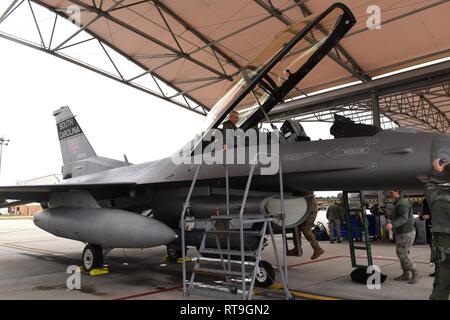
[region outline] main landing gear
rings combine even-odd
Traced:
[[[255,285],[259,286],[260,287],[267,288],[271,286],[275,281],[275,271],[273,267],[269,262],[263,260],[259,262],[259,273],[256,275],[255,280]]]
[[[83,252],[82,256],[83,266],[85,270],[85,271],[89,272],[93,270],[93,269],[102,268],[104,263],[104,256],[103,249],[101,246],[92,244],[87,244],[84,249]]]

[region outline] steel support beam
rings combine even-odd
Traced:
[[[273,17],[272,15],[268,15],[243,27],[237,29],[232,32],[212,41],[211,42],[211,43],[202,47],[200,47],[190,52],[189,54],[193,54],[213,45],[217,44],[227,39],[255,26],[268,20],[272,18]],[[298,7],[298,3],[296,3],[292,5],[287,7],[282,10],[280,10],[281,14],[292,9],[293,8]],[[305,2],[309,0],[300,0],[301,2]]]
[[[49,54],[53,56],[72,63],[79,66],[87,69],[94,72],[116,81],[149,94],[172,103],[181,107],[197,113],[204,116],[207,112],[201,112],[197,110],[181,103],[164,96],[160,95],[153,91],[138,85],[128,82],[124,81],[120,78],[103,71],[82,63],[66,56],[55,53],[49,50],[22,40],[0,33],[0,38],[1,38],[20,44]]]
[[[121,77],[95,67],[69,56],[51,50],[45,47],[40,43],[36,43],[15,37],[15,36],[0,32],[0,37],[7,40],[50,54],[51,55],[107,77],[144,92],[172,103],[181,107],[199,114],[203,116],[207,114],[207,108],[188,95],[183,95],[183,98],[186,104],[180,102],[167,97],[161,90],[161,94],[151,89],[126,80]],[[37,0],[31,0],[31,1],[55,14],[55,21],[53,24],[51,39],[55,31],[57,18],[59,16],[68,19],[67,14],[62,11],[57,10]],[[114,48],[112,44],[107,41],[100,39],[86,29],[84,32],[97,39],[101,42],[101,45],[105,50],[104,45]],[[118,49],[114,49],[114,50],[145,70],[145,66],[144,66]],[[149,74],[154,78],[177,91],[177,92],[181,91],[163,79],[161,79],[153,74]],[[191,106],[186,98],[188,98],[199,106]],[[110,59],[113,64],[115,63],[107,53],[105,58]],[[18,5],[24,5],[25,1],[23,1]],[[16,6],[10,11],[12,12],[18,7]],[[156,84],[159,88],[159,84],[156,81]]]
[[[284,117],[298,116],[302,114],[328,109],[334,106],[348,104],[353,102],[370,98],[371,92],[377,92],[378,96],[382,96],[410,90],[417,90],[434,85],[444,83],[450,81],[450,61],[448,61],[414,70],[375,80],[365,83],[359,84],[296,100],[278,105],[270,112],[269,116],[273,119]]]
[[[366,82],[370,80],[370,77],[365,74],[362,70],[344,49],[338,44],[335,47],[338,53],[342,54],[348,61],[343,61],[339,56],[331,52],[327,54],[329,57],[348,72],[361,81]],[[281,11],[265,2],[264,0],[254,0],[255,2],[284,24],[289,25],[293,22],[286,18]],[[304,1],[294,0],[299,7],[305,14],[310,15],[311,13],[308,9],[304,4]]]
[[[186,105],[174,100],[168,98],[163,93],[159,94],[149,89],[133,83],[132,80],[123,80],[108,73],[60,53],[41,48],[26,40],[19,39],[10,35],[0,33],[0,37],[50,54],[54,56],[73,63],[77,65],[123,83],[127,85],[172,103],[186,109],[205,116],[209,110],[204,105],[189,95],[185,94],[183,96],[194,102],[199,107],[193,107],[186,103]],[[83,31],[94,38],[101,40],[100,41],[111,48],[144,70],[148,68],[147,67],[134,58],[129,56],[106,40],[98,38],[99,37],[88,30]],[[69,18],[67,14],[48,5],[38,0],[30,0],[33,2],[55,14],[55,17],[61,17],[67,20]],[[154,78],[177,91],[178,92],[182,91],[174,86],[170,83],[154,74],[150,71],[146,71],[145,74],[149,74]],[[116,7],[115,10],[122,9],[122,7]],[[54,33],[55,25],[52,31],[52,35]]]
[[[209,47],[216,52],[225,59],[228,63],[232,65],[239,70],[243,67],[233,59],[217,46],[213,42],[212,40],[202,33],[197,30],[172,10],[160,1],[158,0],[152,0],[153,3],[169,15],[193,34]]]
[[[450,2],[450,0],[442,0],[435,2],[413,10],[395,17],[391,18],[382,22],[384,26],[389,23],[399,20],[417,13],[422,12],[427,10],[438,6],[442,4]],[[344,38],[347,38],[355,35],[370,30],[368,29],[370,28],[366,27],[347,34]],[[425,2],[429,2],[431,1],[427,1]]]
[[[10,5],[8,7],[2,14],[0,17],[0,23],[2,23],[6,18],[9,14],[12,9],[13,9],[17,2],[19,2],[19,0],[15,0],[13,1],[12,1]]]
[[[358,79],[363,82],[367,82],[371,80],[371,79],[361,67],[342,46],[338,43],[335,47],[336,52],[338,52],[338,55],[335,55],[330,52],[328,56],[332,59],[338,64]],[[304,15],[308,16],[312,14],[308,7],[302,1],[298,0],[294,0],[298,5]],[[346,60],[345,61],[338,56],[342,55]]]
[[[379,102],[379,98],[376,92],[372,92],[371,94],[372,112],[373,121],[373,125],[378,127],[381,128],[381,118]]]
[[[305,98],[279,105],[269,114],[273,121],[278,121],[285,119],[306,116],[307,119],[312,114],[329,110],[338,109],[343,111],[355,104],[359,105],[361,103],[366,106],[366,112],[372,112],[375,118],[373,123],[377,126],[377,108],[379,113],[391,119],[397,123],[401,123],[440,132],[448,132],[450,125],[450,118],[443,112],[429,99],[416,93],[427,88],[446,84],[450,79],[450,61],[380,79],[364,84],[360,84]]]
[[[68,0],[72,3],[77,5],[98,15],[103,15],[104,18],[109,20],[120,26],[141,37],[156,44],[161,47],[176,54],[181,57],[209,71],[210,72],[229,79],[231,82],[232,78],[194,58],[189,54],[181,52],[160,40],[130,25],[118,19],[106,12],[95,7],[88,5],[84,2],[77,0]]]
[[[118,0],[120,1],[115,2],[108,10],[104,11],[104,14],[98,15],[86,24],[78,29],[78,30],[62,42],[56,47],[52,51],[56,51],[60,49],[67,43],[90,26],[97,21],[106,14],[118,6],[124,1],[122,0]]]

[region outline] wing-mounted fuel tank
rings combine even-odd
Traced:
[[[189,215],[197,219],[207,219],[218,214],[226,215],[226,189],[206,187],[196,187],[189,203]],[[155,218],[173,227],[179,234],[179,220],[188,190],[187,188],[180,188],[160,191],[153,195],[152,206]],[[312,196],[296,196],[285,194],[284,205],[286,228],[293,228],[306,220],[312,209]],[[279,214],[281,210],[281,203],[279,194],[267,192],[250,191],[246,202],[245,215],[258,214]],[[189,230],[185,236],[186,245],[200,247],[203,237],[207,222],[201,221],[189,226]],[[230,214],[239,214],[242,202],[244,190],[231,189],[229,195],[229,204]],[[245,247],[249,250],[255,250],[258,246],[260,239],[257,235],[244,235]],[[231,234],[230,239],[230,249],[235,250],[240,250],[240,241],[239,234]],[[177,250],[181,247],[180,237],[168,246]],[[207,238],[205,247],[213,247],[217,245],[214,238]],[[230,223],[231,229],[239,227],[239,219],[232,219]],[[281,222],[274,222],[274,230],[276,234],[281,231]],[[256,226],[244,222],[244,229],[252,229]],[[227,246],[226,239],[219,239],[221,246]]]
[[[89,193],[80,191],[72,192],[56,193],[51,195],[49,204],[49,208],[42,211],[35,215],[34,220],[35,225],[44,230],[57,236],[111,248],[144,248],[160,246],[171,242],[177,238],[175,232],[168,226],[161,222],[151,218],[123,210],[107,208],[100,208],[95,200]]]
[[[196,187],[191,198],[189,214],[198,219],[207,219],[214,215],[227,213],[226,196],[225,189],[205,187]],[[155,212],[155,218],[173,227],[178,227],[180,216],[174,213],[181,213],[188,192],[187,188],[160,191],[153,195],[152,206]],[[281,202],[279,194],[253,191],[249,193],[244,214],[276,214],[281,212]],[[294,196],[286,194],[284,200],[284,209],[286,216],[286,228],[292,228],[302,223],[307,217],[311,209],[311,204],[312,198],[304,196]],[[229,201],[230,214],[239,214],[242,203],[244,190],[230,190]],[[246,228],[251,228],[251,226],[246,226]]]

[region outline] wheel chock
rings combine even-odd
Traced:
[[[90,276],[95,276],[109,274],[109,268],[107,267],[97,268],[93,269],[89,272],[83,267],[85,266],[80,266],[80,271],[84,273],[89,273]]]
[[[97,276],[102,275],[109,274],[109,268],[107,267],[101,267],[103,268],[98,268],[91,270],[89,274],[92,276]]]
[[[192,262],[192,261],[191,257],[187,257],[184,259],[185,261],[186,262]],[[178,258],[177,261],[177,263],[183,263],[183,259],[183,258]]]

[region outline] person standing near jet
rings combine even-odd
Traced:
[[[336,202],[336,203],[328,207],[327,211],[326,216],[328,220],[329,232],[330,243],[334,243],[335,239],[333,233],[334,230],[336,230],[336,234],[337,242],[340,243],[342,242],[341,235],[341,222],[343,221],[345,212],[344,213],[344,208],[341,204],[340,202]]]
[[[393,230],[396,237],[396,252],[402,266],[403,274],[393,279],[399,281],[409,281],[410,284],[414,284],[421,278],[421,274],[417,270],[416,266],[410,255],[410,249],[414,242],[416,234],[415,225],[415,220],[413,215],[413,211],[407,199],[402,197],[400,190],[389,190],[390,197],[394,199],[394,207],[388,221],[386,228],[387,231]],[[410,277],[410,272],[412,273],[412,277]]]
[[[448,182],[450,182],[450,164],[445,164],[445,160],[437,159],[431,162],[435,171],[430,177],[429,181],[426,186],[426,196],[431,212],[433,219],[433,227],[432,232],[433,236],[432,245],[432,252],[435,264],[436,272],[432,293],[429,298],[432,300],[448,300],[450,292],[450,186]]]
[[[432,251],[432,230],[431,213],[426,198],[425,198],[422,203],[422,210],[419,215],[419,219],[425,222],[426,238],[427,243],[429,244],[431,250],[430,259],[430,263],[434,263]],[[434,272],[430,274],[431,278],[435,276],[435,272]]]
[[[316,260],[320,255],[324,254],[324,250],[320,246],[312,230],[315,221],[318,213],[318,207],[315,199],[312,193],[313,200],[312,201],[312,208],[310,213],[306,220],[296,228],[300,229],[299,230],[299,234],[303,233],[303,234],[310,244],[313,250],[314,250],[310,260]],[[288,251],[287,256],[293,256],[297,255],[298,248],[294,247],[294,248]],[[300,237],[300,247],[301,245],[301,235]],[[300,252],[302,252],[301,247],[300,248]],[[295,240],[293,244],[296,244]]]

